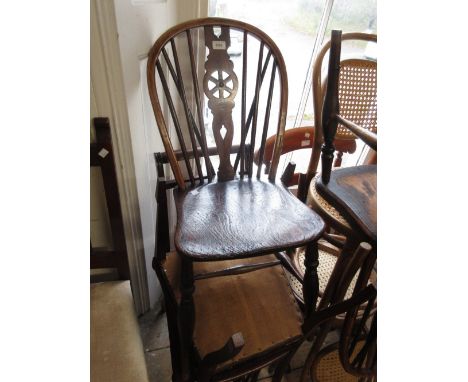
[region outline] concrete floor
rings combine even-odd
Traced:
[[[171,364],[169,335],[168,334],[166,315],[150,311],[139,318],[140,333],[142,337],[146,361],[150,382],[170,382],[172,373]],[[294,382],[299,381],[302,368],[311,345],[306,341],[299,349],[291,361],[291,372],[287,374],[283,379],[284,382]],[[271,381],[271,376],[266,368],[260,372],[259,380],[266,382]],[[327,338],[326,344],[337,339],[336,333],[332,332]]]

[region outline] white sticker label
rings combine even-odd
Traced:
[[[218,50],[226,50],[226,42],[224,41],[213,41],[213,49]]]
[[[310,133],[305,133],[305,138],[309,138],[310,137]]]
[[[104,148],[100,150],[98,154],[100,156],[103,158],[105,158],[109,153],[109,151]]]
[[[305,140],[301,141],[301,147],[309,146],[310,144],[310,140]]]

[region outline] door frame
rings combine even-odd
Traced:
[[[150,310],[150,304],[139,206],[130,129],[127,106],[125,96],[123,76],[114,3],[112,0],[91,0],[91,100],[93,104],[92,110],[100,115],[110,119],[112,137],[116,166],[117,182],[120,193],[120,197],[130,272],[130,278],[135,306],[138,315]]]

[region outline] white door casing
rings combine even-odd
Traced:
[[[155,232],[156,204],[155,199],[156,171],[153,154],[164,149],[158,132],[148,94],[146,79],[146,64],[147,54],[153,44],[160,35],[169,28],[178,23],[191,19],[206,16],[208,12],[208,0],[191,1],[187,0],[115,0],[115,13],[124,86],[124,93],[129,125],[134,164],[134,176],[136,181],[141,222],[142,240],[146,266],[146,276],[148,284],[150,306],[153,307],[159,303],[162,293],[161,289],[151,265],[154,254],[155,244]]]
[[[114,4],[112,0],[91,0],[91,117],[100,116],[110,118],[111,130],[120,198],[130,271],[130,276],[136,311],[140,314],[148,310],[149,306],[148,284],[142,235],[140,214],[138,206],[138,198],[130,131],[124,88],[118,41]]]

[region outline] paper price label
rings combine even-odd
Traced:
[[[226,50],[226,42],[224,41],[213,41],[213,49],[218,50]]]

